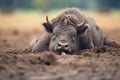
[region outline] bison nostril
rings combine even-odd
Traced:
[[[59,42],[58,44],[59,48],[61,45]]]
[[[64,46],[65,48],[69,46],[67,45]]]

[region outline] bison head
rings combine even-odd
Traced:
[[[65,54],[70,54],[76,51],[77,51],[78,45],[78,35],[81,36],[82,36],[87,33],[88,29],[89,31],[89,25],[88,27],[85,23],[85,20],[84,20],[80,23],[78,25],[77,20],[78,19],[75,19],[71,16],[65,16],[61,17],[56,20],[52,22],[49,21],[47,16],[46,19],[47,22],[43,23],[44,26],[47,32],[49,32],[52,36],[50,42],[49,48],[50,50],[56,52],[54,53],[61,54],[63,52],[67,53]]]

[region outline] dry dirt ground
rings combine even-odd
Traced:
[[[0,28],[1,26],[0,33],[0,80],[120,80],[120,47],[119,45],[114,43],[113,45],[108,47],[106,46],[95,47],[94,49],[85,50],[75,53],[72,55],[65,55],[67,54],[57,55],[53,52],[33,53],[28,49],[28,45],[30,41],[31,40],[39,35],[41,35],[43,31],[39,28],[28,30],[28,28],[25,29],[25,25],[21,24],[23,19],[22,20],[19,16],[16,20],[13,15],[12,17],[13,19],[10,17],[6,19],[3,15],[1,20],[0,18]],[[109,34],[113,39],[119,43],[120,43],[120,18],[116,17],[110,18],[111,16],[104,17],[106,19],[101,20],[102,16],[98,16],[96,19],[97,22],[103,26],[110,26],[104,29],[102,26],[102,28],[104,33],[107,35]],[[36,23],[37,22],[35,21],[40,22],[36,19],[34,22],[32,18],[30,23],[29,20],[25,20],[27,21],[23,24],[27,23],[34,27]],[[10,28],[13,26],[19,26],[23,27],[22,29]],[[11,26],[11,25],[10,21],[12,21],[16,23]],[[106,21],[108,20],[112,21],[110,22]],[[112,24],[112,28],[110,27],[111,25],[109,24]],[[1,29],[4,27],[6,29]],[[41,24],[39,23],[37,23],[37,24]],[[31,23],[33,22],[34,24]]]

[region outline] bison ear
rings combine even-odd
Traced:
[[[50,33],[52,33],[53,32],[52,25],[48,23],[43,23],[43,27],[44,26],[46,31]]]
[[[83,36],[87,34],[90,28],[90,25],[88,24],[83,25],[85,26],[78,27],[77,31],[77,35]]]

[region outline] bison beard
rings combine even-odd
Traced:
[[[95,46],[100,46],[105,44],[106,42],[108,46],[108,44],[107,41],[109,41],[109,44],[111,44],[111,41],[109,40],[106,40],[104,43],[104,40],[103,34],[101,30],[92,18],[84,14],[77,8],[67,8],[62,11],[61,14],[56,17],[50,21],[49,20],[47,15],[46,20],[47,21],[43,23],[43,25],[46,31],[44,35],[40,38],[36,39],[38,41],[32,41],[32,43],[30,43],[30,49],[33,51],[42,52],[47,50],[52,51],[58,54],[62,54],[60,53],[65,52],[67,54],[71,54],[76,51],[79,51],[83,49],[89,49],[94,47]]]

